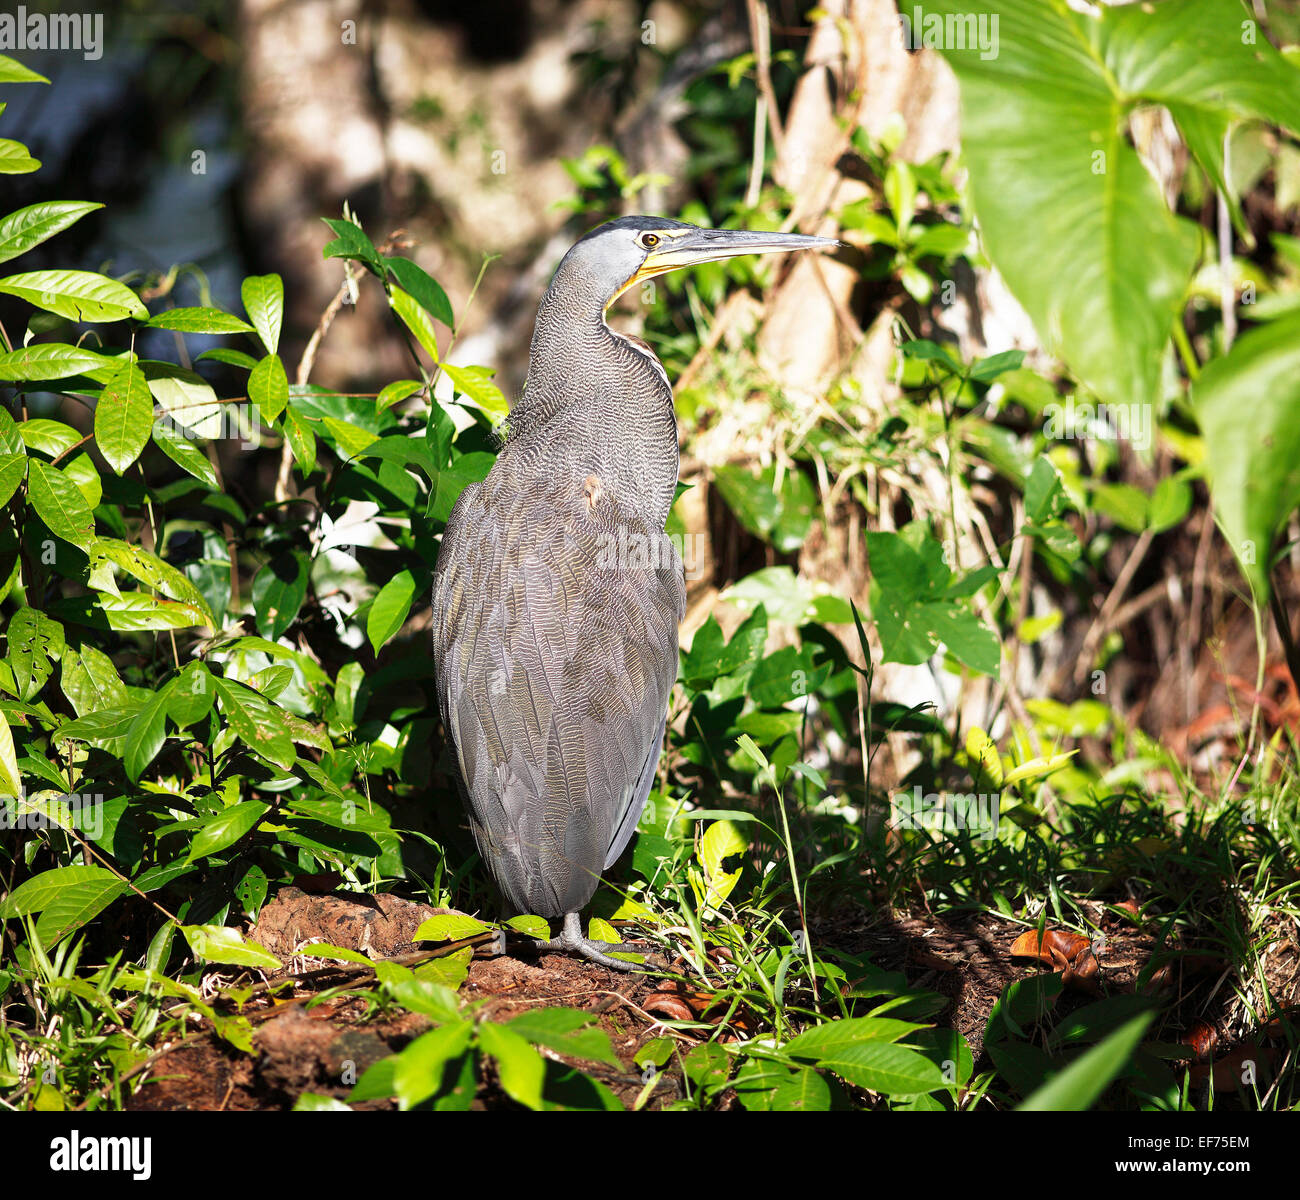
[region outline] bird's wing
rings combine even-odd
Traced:
[[[520,480],[517,461],[461,495],[449,518],[435,577],[435,661],[444,723],[454,743],[479,848],[507,898],[522,910],[553,917],[581,908],[595,890],[601,871],[629,841],[647,796],[662,739],[669,693],[677,674],[677,627],[685,608],[681,559],[664,534],[647,526],[634,505],[584,481]]]

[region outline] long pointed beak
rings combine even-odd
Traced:
[[[834,239],[799,234],[740,230],[689,229],[682,231],[672,230],[648,256],[632,282],[637,282],[674,270],[712,261],[748,254],[779,253],[841,245]]]

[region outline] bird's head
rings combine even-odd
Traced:
[[[791,251],[839,245],[834,239],[788,233],[702,228],[677,220],[648,216],[625,216],[599,226],[576,243],[565,256],[557,275],[579,276],[600,297],[602,310],[627,290],[651,278],[678,269],[740,255]]]

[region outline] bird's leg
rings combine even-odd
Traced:
[[[570,912],[564,916],[563,931],[558,938],[536,941],[537,949],[575,952],[588,959],[615,970],[630,972],[645,970],[644,966],[612,958],[607,952],[644,953],[644,948],[628,943],[613,943],[585,938],[582,933],[579,912]]]

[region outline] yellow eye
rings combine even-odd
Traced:
[[[658,244],[660,240],[659,236],[648,233],[642,236],[641,243],[645,248],[649,249],[654,247]]]

